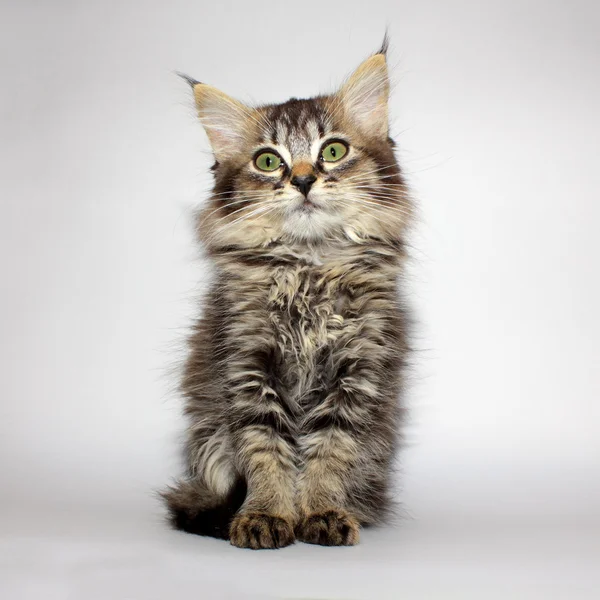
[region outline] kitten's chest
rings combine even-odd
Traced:
[[[281,363],[281,373],[282,379],[294,394],[302,396],[324,363],[323,357],[329,347],[333,345],[344,329],[344,310],[345,296],[343,278],[338,274],[309,266],[298,266],[293,268],[282,268],[273,274],[268,292],[269,317],[277,340],[278,353]]]

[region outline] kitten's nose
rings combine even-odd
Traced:
[[[297,188],[306,198],[313,184],[317,179],[316,175],[310,174],[298,176],[298,175],[291,178],[291,184]]]

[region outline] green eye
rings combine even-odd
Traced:
[[[323,149],[321,153],[321,157],[323,161],[328,162],[336,162],[340,160],[347,152],[347,147],[344,143],[340,142],[333,142],[326,145]]]
[[[275,154],[271,152],[263,152],[255,158],[255,164],[258,169],[265,171],[275,171],[281,166],[282,162],[280,158]]]

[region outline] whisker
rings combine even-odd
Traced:
[[[345,178],[345,181],[349,181],[353,180],[383,171],[398,166],[394,163],[380,167],[379,168],[364,172]],[[398,176],[398,173],[394,173],[394,174],[382,177],[393,177]]]
[[[367,204],[366,214],[367,214],[383,224],[389,225],[389,211],[382,207],[375,204],[371,205]],[[346,201],[341,203],[348,207],[355,207],[362,204],[365,205],[361,201],[353,202]],[[410,214],[400,210],[399,209],[398,213],[404,216],[410,217]],[[387,216],[387,219],[382,218]]]
[[[259,195],[263,195],[270,192],[263,190],[253,190],[245,191],[235,190],[231,190],[225,192],[213,193],[209,191],[205,193],[210,197],[220,197],[229,195],[233,196],[237,195],[244,196]]]
[[[382,192],[369,192],[371,193],[363,192],[353,192],[349,189],[346,195],[361,197],[369,199],[376,199],[388,202],[395,205],[399,205],[403,204],[404,198],[393,195],[386,194]]]
[[[272,206],[263,206],[250,212],[250,213],[237,218],[233,222],[222,225],[222,219],[216,223],[218,223],[217,227],[213,230],[212,235],[208,236],[206,240],[203,241],[205,245],[210,246],[220,232],[222,232],[224,228],[232,227],[241,222],[259,214],[267,214],[278,207],[274,205]]]
[[[264,204],[257,207],[253,207],[249,214],[243,214],[235,219],[231,222],[227,222],[226,224],[228,227],[232,227],[242,220],[247,219],[263,212],[267,209],[276,207],[276,205],[269,206]],[[217,221],[218,225],[219,224],[232,215],[228,215],[222,218]],[[241,212],[247,208],[252,208],[250,207],[243,207],[235,212]],[[232,213],[230,214],[236,214]]]
[[[342,200],[351,201],[358,204],[367,205],[384,212],[394,211],[408,216],[412,213],[404,209],[403,205],[387,203],[381,200],[374,200],[368,197],[354,195],[356,196],[349,196],[339,199]]]
[[[352,187],[358,189],[365,188],[369,188],[373,189],[382,188],[390,190],[403,190],[407,188],[404,184],[388,183],[378,181],[371,184],[363,183],[365,184],[353,184]]]
[[[383,192],[376,192],[372,191],[369,193],[363,192],[361,191],[357,192],[351,188],[347,190],[342,190],[340,195],[360,198],[364,198],[370,200],[378,200],[389,203],[388,204],[402,206],[404,198],[393,195],[390,195]]]
[[[243,206],[235,210],[234,211],[223,216],[221,219],[225,219],[233,215],[246,209],[255,208],[267,204],[272,201],[268,199],[261,202],[253,202],[251,206]],[[217,207],[207,214],[203,216],[203,221],[212,215],[226,207]],[[239,201],[238,204],[242,202],[243,201]]]

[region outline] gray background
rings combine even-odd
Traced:
[[[43,2],[3,0],[0,17],[0,235],[1,421],[0,597],[5,598],[139,599],[180,598],[472,598],[598,598],[600,498],[599,255],[600,11],[596,2],[532,1],[206,2]],[[246,101],[269,102],[330,91],[380,43],[387,24],[391,35],[393,133],[420,207],[420,224],[412,241],[411,298],[419,321],[405,450],[402,455],[403,523],[393,529],[365,531],[360,547],[335,550],[299,545],[277,552],[254,553],[167,530],[153,492],[178,472],[178,445],[182,427],[172,376],[206,271],[193,246],[189,215],[210,186],[208,142],[195,118],[188,88],[172,74],[177,68]]]

